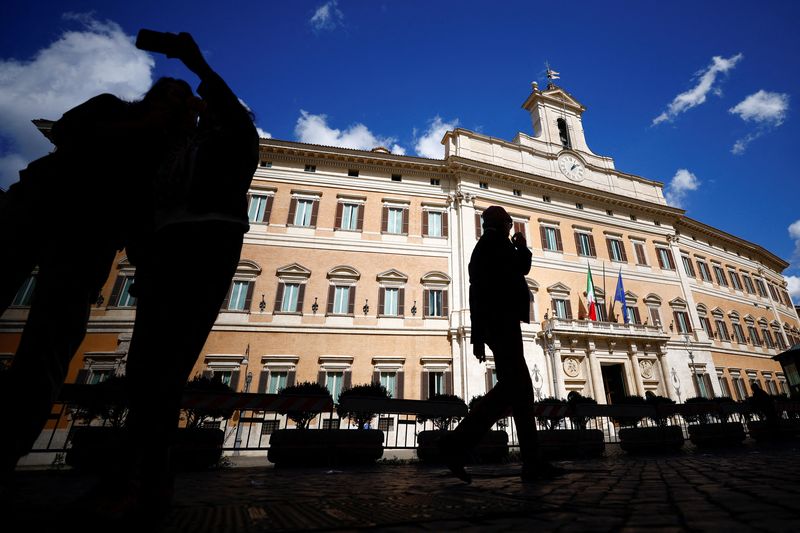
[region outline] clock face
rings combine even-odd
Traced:
[[[566,154],[558,158],[558,166],[560,170],[565,176],[574,181],[578,182],[584,179],[585,168],[582,162],[574,156]]]

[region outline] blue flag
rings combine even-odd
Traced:
[[[621,305],[625,325],[630,321],[626,304],[625,295],[625,291],[623,285],[621,274],[621,268],[620,270],[616,290],[614,298],[614,302],[619,301]]]

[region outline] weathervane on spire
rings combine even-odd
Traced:
[[[547,78],[549,81],[548,85],[550,86],[554,85],[553,82],[555,80],[560,79],[560,73],[551,69],[548,62],[545,63],[546,67],[546,74]]]

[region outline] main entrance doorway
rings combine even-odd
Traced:
[[[627,388],[625,384],[625,379],[624,364],[613,364],[601,365],[602,377],[604,385],[606,400],[607,404],[614,404],[622,397],[627,395]]]

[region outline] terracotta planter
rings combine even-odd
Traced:
[[[738,422],[727,422],[724,423],[693,424],[688,426],[688,432],[690,437],[690,441],[697,447],[708,448],[740,445],[746,439],[743,425]]]
[[[674,452],[679,450],[683,447],[684,439],[683,434],[680,426],[652,426],[650,427],[628,427],[620,429],[618,433],[621,448],[628,453],[655,453]]]
[[[269,461],[280,466],[326,466],[336,464],[366,464],[374,462],[382,457],[384,436],[382,430],[372,429],[367,430],[329,429],[282,429],[271,434],[268,455]]]
[[[509,452],[508,443],[508,434],[501,430],[494,430],[487,433],[473,451],[469,460],[470,463],[486,463],[499,462],[506,458]],[[437,464],[441,462],[441,457],[438,447],[438,442],[441,437],[451,431],[429,430],[420,432],[417,436],[417,455],[421,462],[432,464]]]
[[[537,439],[541,453],[546,459],[571,459],[603,456],[605,448],[604,435],[600,429],[555,429],[551,430],[537,430]]]
[[[73,468],[90,471],[104,471],[124,466],[130,459],[125,451],[126,440],[125,429],[97,426],[86,426],[73,429],[71,445],[66,454],[65,463]],[[184,471],[201,470],[215,466],[221,458],[224,435],[223,430],[215,428],[201,428],[193,429],[179,428],[176,437],[176,441],[172,453],[172,461],[175,469]]]

